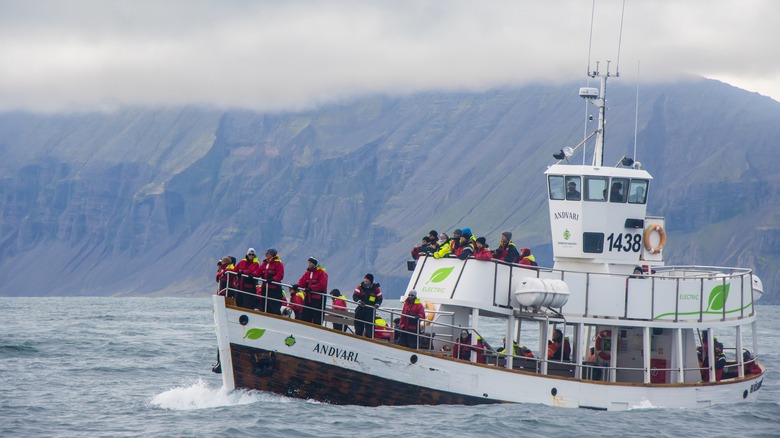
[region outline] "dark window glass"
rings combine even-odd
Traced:
[[[628,179],[622,178],[612,178],[610,186],[610,202],[619,203],[625,203],[627,197],[626,192],[628,185]]]
[[[566,176],[566,200],[574,200],[578,201],[581,200],[581,176]]]
[[[604,233],[585,232],[583,235],[583,253],[603,253],[604,239]]]

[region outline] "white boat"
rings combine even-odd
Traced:
[[[664,218],[645,214],[652,177],[640,164],[626,158],[616,167],[602,166],[606,82],[609,74],[600,76],[602,89],[584,88],[579,93],[600,109],[593,164],[568,164],[575,149],[566,148],[546,171],[554,266],[546,268],[471,259],[420,257],[406,290],[416,290],[433,317],[421,323],[420,349],[405,348],[388,341],[366,338],[278,315],[236,307],[232,299],[215,295],[213,302],[224,387],[231,389],[253,389],[336,404],[367,405],[525,403],[610,410],[653,407],[692,408],[757,400],[765,370],[759,363],[755,302],[762,290],[761,282],[749,268],[664,265],[666,238]],[[485,318],[502,323],[504,338],[527,343],[535,357],[499,353],[488,345],[478,348],[476,335],[471,337],[474,348],[467,360],[452,358],[453,342],[464,329],[481,336]],[[558,329],[571,349],[570,357],[548,358],[547,350]],[[725,343],[726,366],[699,357],[717,357],[720,343]],[[330,312],[326,319],[350,317],[350,313]],[[383,316],[390,322],[399,314],[397,310]],[[642,266],[642,274],[634,273],[635,266]],[[567,193],[570,182],[576,189]]]

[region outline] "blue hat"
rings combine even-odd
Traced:
[[[462,231],[462,235],[463,235],[470,238],[472,236],[472,232],[471,232],[470,228],[463,228]]]

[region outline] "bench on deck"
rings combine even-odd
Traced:
[[[513,369],[534,372],[538,372],[538,363],[535,359],[522,357],[513,357]],[[506,363],[506,357],[502,354],[491,354],[489,353],[485,355],[487,364],[494,364],[500,367],[505,367]]]
[[[575,375],[576,365],[568,362],[557,362],[551,361],[547,363],[547,374],[551,375],[574,378]],[[532,358],[520,357],[513,357],[513,369],[534,372],[538,373],[540,368],[540,364],[538,360]],[[486,364],[494,364],[500,367],[505,367],[506,363],[506,358],[504,355],[486,354]]]
[[[571,378],[575,377],[576,364],[567,362],[551,362],[553,361],[547,363],[547,374],[552,375]]]
[[[334,324],[340,324],[345,326],[350,327],[350,331],[353,331],[355,315],[354,311],[347,310],[327,309],[326,308],[325,313],[324,322]]]

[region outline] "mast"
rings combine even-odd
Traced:
[[[606,91],[607,79],[610,75],[609,70],[609,65],[610,61],[607,61],[607,71],[605,75],[600,75],[598,69],[598,62],[597,65],[597,70],[591,73],[591,77],[600,77],[601,85],[599,96],[593,103],[598,109],[598,127],[596,133],[595,148],[593,158],[593,166],[599,167],[603,166],[603,159],[605,143],[606,105]]]

